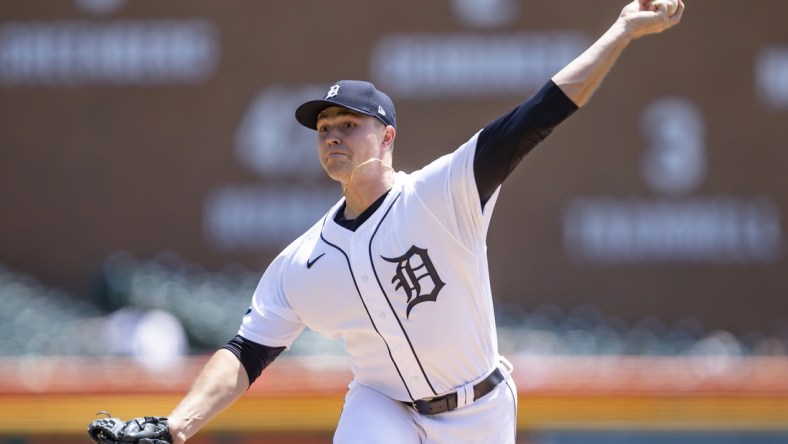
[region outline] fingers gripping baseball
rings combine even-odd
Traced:
[[[632,38],[637,38],[645,35],[658,33],[666,30],[678,24],[683,14],[684,8],[684,3],[680,0],[634,0],[622,9],[620,17]]]
[[[653,11],[657,11],[662,13],[669,17],[675,15],[678,11],[679,4],[679,0],[652,0],[647,6],[649,10]]]
[[[149,444],[172,444],[172,439],[169,430],[167,418],[163,417],[146,417],[136,418],[128,421],[124,421],[118,418],[108,417],[92,421],[88,426],[87,432],[92,441],[97,444],[117,444],[126,443]]]

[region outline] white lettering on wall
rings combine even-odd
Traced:
[[[519,11],[519,0],[454,0],[451,2],[453,14],[464,24],[476,27],[498,27],[512,22],[518,17]]]
[[[372,75],[376,84],[393,95],[402,98],[464,97],[517,94],[521,95],[542,86],[554,74],[583,51],[591,41],[585,34],[575,32],[546,32],[488,36],[472,34],[439,35],[425,34],[387,35],[374,45],[370,59]]]
[[[606,265],[669,263],[768,264],[778,262],[784,253],[779,208],[768,197],[746,198],[727,195],[700,197],[686,196],[701,184],[706,171],[705,126],[703,115],[694,104],[683,98],[665,98],[646,107],[641,117],[641,129],[648,142],[641,164],[644,179],[660,196],[652,198],[620,198],[611,196],[577,197],[567,203],[563,216],[564,251],[574,262]]]
[[[641,163],[644,179],[652,188],[662,193],[671,194],[685,193],[694,190],[704,179],[706,166],[705,147],[705,127],[702,114],[691,101],[681,98],[665,98],[648,106],[641,117],[641,129],[649,142]]]
[[[289,110],[295,110],[301,103],[323,95],[325,91],[325,86],[309,86],[293,89],[276,86],[272,86],[256,95],[245,113],[236,133],[235,142],[235,152],[240,163],[262,177],[286,177],[294,179],[310,180],[325,177],[316,155],[317,133],[300,125]]]
[[[100,15],[106,15],[115,12],[123,6],[126,2],[126,0],[75,0],[75,4],[82,10],[91,14]]]
[[[564,240],[566,252],[574,261],[606,264],[639,263],[774,263],[782,256],[782,241],[779,210],[770,199],[747,199],[725,196],[682,200],[617,199],[607,197],[579,198],[570,202],[564,216]]]
[[[216,189],[208,195],[204,207],[203,223],[205,239],[216,249],[222,251],[252,251],[281,248],[296,238],[319,219],[338,198],[338,192],[335,188],[319,187],[269,186],[256,185],[250,186],[228,185]]]
[[[235,154],[239,163],[257,174],[266,182],[254,184],[225,184],[217,186],[206,196],[203,209],[204,236],[209,244],[219,251],[257,251],[280,248],[293,240],[316,221],[339,197],[338,188],[320,180],[326,177],[316,155],[317,133],[298,124],[293,114],[298,105],[325,93],[325,86],[309,85],[295,88],[271,86],[258,93],[251,102],[238,126],[235,137]]]
[[[219,48],[218,31],[212,23],[204,20],[118,20],[110,22],[72,21],[38,22],[10,22],[0,25],[0,85],[76,86],[90,84],[131,85],[172,84],[198,84],[210,78],[217,65]]]
[[[782,110],[788,109],[788,46],[775,46],[764,47],[758,54],[755,66],[756,71],[755,75],[756,87],[760,100],[769,106],[775,109]]]

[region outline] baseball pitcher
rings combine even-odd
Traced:
[[[339,183],[343,195],[316,223],[281,252],[264,272],[236,336],[214,354],[179,405],[166,417],[144,417],[126,421],[104,417],[90,424],[88,433],[96,443],[184,443],[210,420],[240,397],[262,372],[307,327],[332,339],[341,338],[351,358],[352,377],[333,441],[337,443],[447,443],[515,443],[518,392],[510,375],[512,367],[498,352],[485,239],[501,185],[525,155],[589,99],[626,46],[635,38],[665,30],[679,23],[685,6],[680,1],[674,14],[648,0],[636,0],[625,6],[611,27],[590,48],[556,74],[536,94],[470,136],[461,146],[411,174],[392,168],[397,126],[395,106],[388,96],[366,81],[344,80],[332,84],[321,98],[304,103],[294,112],[298,123],[316,131],[317,155],[328,176]]]

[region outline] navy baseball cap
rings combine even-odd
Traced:
[[[396,115],[393,103],[387,95],[376,89],[372,83],[355,80],[342,80],[332,85],[326,94],[324,99],[309,101],[298,107],[295,113],[296,120],[304,126],[311,129],[316,129],[318,116],[321,111],[332,106],[341,106],[362,114],[377,118],[386,125],[390,125],[396,128]]]

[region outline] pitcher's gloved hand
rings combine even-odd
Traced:
[[[145,417],[137,418],[127,421],[111,417],[107,413],[108,417],[92,421],[88,426],[87,431],[90,438],[97,444],[118,444],[127,443],[150,444],[173,444],[166,417]]]

